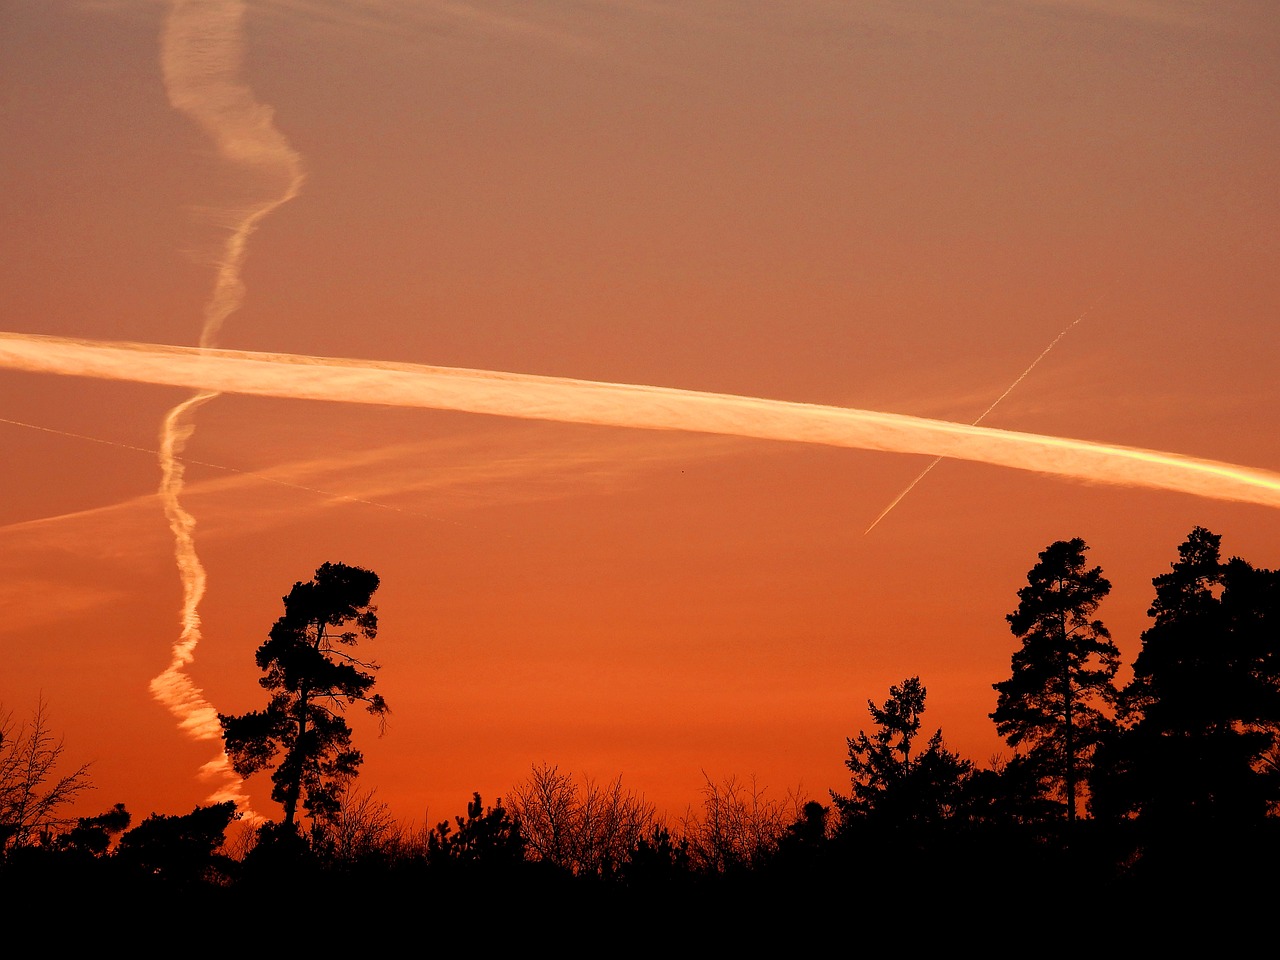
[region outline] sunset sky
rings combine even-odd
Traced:
[[[34,370],[33,362],[0,360],[0,707],[23,720],[42,698],[69,763],[91,762],[95,787],[77,811],[185,814],[228,784],[200,771],[222,752],[155,689],[182,640],[193,568],[205,577],[182,681],[205,708],[237,714],[266,704],[254,658],[291,585],[331,560],[376,570],[380,635],[366,647],[392,712],[385,736],[358,710],[350,718],[366,761],[359,781],[403,821],[429,824],[461,813],[474,790],[490,803],[543,764],[631,788],[677,819],[711,780],[754,781],[772,799],[848,790],[845,738],[872,726],[865,705],[913,674],[928,688],[924,726],[977,764],[1009,752],[988,716],[1017,644],[1004,620],[1041,549],[1080,536],[1114,587],[1099,611],[1130,669],[1158,576],[1197,524],[1221,535],[1224,555],[1279,567],[1280,359],[1280,8],[1270,1],[1098,0],[683,2],[608,0],[0,0],[0,333],[50,357],[67,338],[441,367],[658,388],[675,429],[638,428],[625,390],[593,424],[399,405],[220,393],[164,425],[192,388]],[[1273,504],[1052,472],[1050,447],[1032,446],[1030,468],[945,458],[884,515],[934,455],[689,430],[693,392],[867,411],[1219,461],[1255,471]],[[279,817],[264,776],[241,786],[253,812]],[[185,552],[171,525],[175,510],[195,521]],[[163,484],[166,441],[184,471]]]

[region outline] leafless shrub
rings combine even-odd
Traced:
[[[578,783],[571,774],[559,772],[558,766],[534,766],[530,777],[513,789],[507,800],[508,809],[519,822],[528,859],[549,862],[576,875],[610,876],[627,860],[639,839],[651,835],[657,823],[654,806],[639,795],[623,788],[621,776],[603,785],[586,776]]]
[[[371,857],[392,857],[401,853],[406,844],[405,832],[384,802],[377,800],[375,790],[358,790],[352,782],[347,782],[339,792],[337,810],[317,825],[318,840],[327,855],[340,862],[353,862]]]
[[[778,800],[765,797],[765,789],[758,784],[754,776],[745,784],[732,775],[717,782],[704,772],[703,803],[700,813],[690,811],[684,819],[683,826],[692,861],[696,869],[717,873],[754,866],[774,852],[789,826],[801,818],[805,798],[797,789]]]
[[[58,814],[84,791],[94,789],[88,777],[89,764],[84,764],[65,774],[57,775],[56,768],[62,759],[65,743],[50,732],[46,703],[40,699],[29,723],[15,721],[11,712],[0,711],[0,849],[30,845],[42,835],[50,836],[72,825],[75,819]]]

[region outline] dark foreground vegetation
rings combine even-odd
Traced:
[[[228,756],[241,776],[270,769],[281,820],[246,826],[231,803],[205,805],[183,815],[150,815],[137,824],[122,804],[96,817],[67,821],[58,815],[88,785],[87,768],[58,774],[63,744],[51,735],[42,704],[26,724],[0,717],[0,894],[7,916],[133,917],[143,904],[152,924],[178,917],[226,924],[270,916],[282,942],[350,942],[376,930],[464,931],[468,944],[610,930],[616,946],[660,937],[676,921],[711,943],[760,931],[845,928],[850,937],[880,931],[902,944],[957,943],[1030,926],[1060,934],[1040,946],[1065,951],[1091,925],[1115,941],[1138,924],[1145,944],[1209,935],[1218,948],[1274,915],[1280,860],[1280,574],[1220,554],[1220,537],[1196,527],[1159,577],[1130,683],[1118,685],[1119,654],[1097,611],[1111,588],[1080,539],[1056,542],[1040,553],[1007,620],[1020,645],[997,691],[992,719],[1013,752],[983,767],[949,750],[941,732],[921,729],[927,691],[917,675],[892,686],[883,702],[867,702],[870,725],[846,741],[850,788],[823,798],[769,797],[752,782],[710,780],[686,816],[672,822],[617,780],[602,784],[543,766],[490,805],[477,793],[454,820],[419,829],[404,826],[356,782],[361,759],[343,715],[356,702],[380,718],[388,707],[373,691],[375,664],[356,658],[359,644],[376,636],[373,572],[327,563],[285,598],[285,611],[256,655],[268,701],[263,710],[221,719]],[[358,910],[374,927],[336,922]]]

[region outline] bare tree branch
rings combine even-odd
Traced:
[[[30,845],[44,835],[71,825],[75,818],[58,816],[58,812],[74,801],[82,792],[94,788],[89,779],[89,764],[84,764],[68,773],[58,774],[56,770],[64,751],[64,742],[50,731],[46,702],[40,698],[29,722],[16,723],[12,714],[0,708],[0,849]]]

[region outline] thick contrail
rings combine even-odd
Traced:
[[[645,429],[676,430],[945,457],[985,463],[1088,482],[1171,491],[1213,499],[1280,508],[1280,474],[1265,470],[1152,450],[857,409],[656,387],[433,366],[210,349],[79,340],[0,332],[0,368],[184,387],[204,391],[457,411],[508,417]]]
[[[995,400],[973,421],[974,426],[980,424],[1035,368],[1056,346],[1072,328],[1076,326],[1093,307],[1091,306],[1080,314],[1073,322],[1067,325],[1049,344]],[[899,502],[903,499],[945,458],[940,455],[933,460],[890,502],[864,531],[864,536],[870,533]]]
[[[217,259],[214,288],[206,305],[199,339],[200,347],[212,347],[226,318],[241,305],[245,291],[240,275],[249,239],[263,218],[296,195],[303,180],[300,159],[273,123],[271,109],[257,102],[251,90],[238,80],[243,46],[242,25],[246,5],[241,0],[173,0],[162,37],[160,60],[169,103],[195,121],[213,141],[220,156],[263,181],[266,200],[228,212],[230,232]],[[180,634],[167,669],[151,681],[152,694],[178,718],[182,729],[198,740],[222,739],[216,712],[185,672],[201,639],[199,607],[206,588],[206,574],[194,545],[195,518],[180,503],[184,469],[181,455],[193,431],[195,411],[218,393],[202,390],[170,410],[161,425],[159,459],[162,476],[159,493],[175,542],[175,553],[183,591]],[[247,811],[246,797],[224,754],[204,766],[203,774],[227,781],[210,800],[234,799]]]

